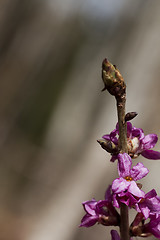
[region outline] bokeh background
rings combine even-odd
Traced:
[[[84,213],[80,202],[93,198],[103,199],[105,190],[117,175],[116,165],[109,162],[110,157],[96,142],[102,135],[113,130],[117,121],[115,101],[107,92],[101,92],[103,85],[101,78],[101,61],[106,57],[119,68],[127,84],[127,111],[136,111],[140,114],[133,120],[133,124],[144,129],[145,134],[156,133],[160,138],[160,46],[160,0],[136,0],[132,1],[124,0],[63,0],[0,0],[0,7],[0,240],[61,240],[110,239],[109,229],[102,226],[96,226],[87,229],[77,228]],[[143,181],[143,189],[147,191],[154,187],[160,195],[159,184],[160,180],[159,176],[160,162],[140,159],[152,171]],[[156,146],[156,150],[160,150],[160,142]]]

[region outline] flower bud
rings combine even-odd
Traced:
[[[126,86],[124,82],[124,80],[118,69],[117,69],[115,65],[113,65],[106,59],[104,59],[102,63],[102,77],[104,84],[104,88],[101,90],[103,91],[107,89],[110,94],[115,96],[116,98],[120,98],[125,94]]]
[[[129,121],[136,117],[138,114],[137,112],[128,112],[125,116],[125,122]]]
[[[103,139],[98,140],[97,141],[101,146],[101,147],[107,151],[108,152],[112,154],[118,154],[119,153],[118,146],[116,145],[111,141],[104,139],[106,140]]]

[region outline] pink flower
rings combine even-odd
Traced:
[[[92,226],[98,221],[99,217],[99,213],[96,209],[97,201],[94,199],[90,200],[92,201],[86,201],[82,203],[85,211],[86,211],[86,213],[84,217],[82,218],[80,226],[80,227],[84,226],[82,227],[88,227]]]
[[[128,154],[133,158],[135,158],[139,156],[140,154],[146,158],[155,160],[160,159],[160,152],[152,150],[149,150],[154,147],[158,140],[158,138],[156,134],[149,134],[145,136],[143,130],[140,128],[133,127],[131,123],[129,122],[127,122],[127,136]],[[114,145],[118,147],[118,139],[119,131],[118,124],[117,124],[115,129],[109,134],[104,135],[103,138],[104,139],[113,143],[114,143]],[[116,155],[113,151],[111,161],[115,161],[116,158],[117,160],[117,153]]]
[[[94,199],[93,199],[90,201],[86,201],[82,203],[85,211],[86,213],[82,219],[81,222],[80,227],[90,227],[97,223],[97,222],[107,226],[111,226],[112,225],[117,226],[119,221],[119,215],[115,208],[113,207],[112,202],[111,186],[109,186],[105,194],[105,200],[99,200],[98,202]]]
[[[144,199],[140,199],[142,200],[140,202],[136,204],[136,209],[138,212],[142,212],[144,217],[146,218],[144,219],[146,219],[151,216],[156,215],[157,217],[160,213],[160,199],[157,195],[156,191],[153,189],[146,194],[145,195]]]
[[[113,204],[114,206],[120,208],[119,203],[123,203],[130,207],[134,206],[137,203],[143,198],[145,197],[145,193],[141,190],[140,190],[135,181],[139,180],[146,176],[148,174],[149,170],[147,168],[146,169],[142,163],[139,163],[131,169],[132,162],[131,157],[126,153],[122,153],[124,154],[118,154],[118,172],[120,177],[114,180],[112,184],[113,198]]]

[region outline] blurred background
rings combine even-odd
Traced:
[[[160,93],[160,46],[160,0],[136,0],[132,1],[124,0],[67,0],[63,1],[55,0],[0,0],[0,190],[0,240],[61,240],[110,239],[109,229],[99,225],[89,228],[77,228],[84,213],[81,202],[92,198],[103,199],[105,190],[117,175],[115,164],[109,162],[110,156],[100,148],[96,141],[104,134],[113,130],[117,121],[115,101],[107,92],[101,92],[103,85],[101,78],[101,61],[106,57],[119,68],[127,84],[127,111],[136,111],[140,114],[133,120],[133,124],[144,129],[145,134],[156,133],[160,138]],[[160,195],[159,182],[159,172],[160,162],[147,160],[139,158],[152,172],[143,180],[143,189],[147,191],[154,187]],[[156,146],[156,150],[160,150],[160,142]]]

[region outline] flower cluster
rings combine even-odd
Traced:
[[[152,150],[149,150],[154,147],[158,140],[158,138],[156,134],[149,134],[145,136],[143,131],[141,128],[137,128],[133,126],[132,125],[130,122],[127,122],[127,139],[128,153],[132,158],[136,158],[141,154],[144,158],[155,160],[160,159],[160,152]],[[107,134],[102,137],[104,140],[104,142],[99,140],[99,143],[102,143],[108,145],[108,146],[112,144],[112,150],[108,151],[110,152],[112,156],[111,161],[115,161],[117,159],[118,151],[118,147],[119,143],[118,139],[119,129],[118,124],[117,124],[115,129],[109,134]],[[116,152],[115,150],[116,148]]]
[[[130,237],[139,236],[144,237],[152,235],[160,239],[160,199],[154,188],[146,194],[142,189],[142,185],[136,181],[138,181],[146,176],[150,171],[140,162],[133,166],[132,165],[132,159],[137,158],[140,154],[146,158],[155,160],[160,159],[160,152],[149,150],[154,147],[157,142],[158,138],[156,134],[149,134],[145,136],[142,129],[133,127],[131,123],[127,121],[127,139],[128,153],[120,153],[119,148],[119,141],[118,137],[119,131],[118,124],[114,130],[109,134],[103,136],[103,140],[97,140],[105,150],[111,154],[111,161],[113,162],[117,159],[118,178],[116,178],[108,188],[105,195],[105,199],[97,201],[93,199],[90,201],[83,202],[83,206],[86,213],[81,222],[80,227],[90,227],[97,223],[107,226],[120,226],[120,217],[118,210],[123,203],[130,208],[133,208],[138,213],[130,226]],[[112,229],[111,233],[112,239],[120,240],[118,233]]]
[[[82,203],[85,211],[86,211],[86,214],[82,219],[80,226],[88,227],[92,226],[97,222],[107,226],[112,225],[117,226],[119,221],[119,215],[117,211],[114,207],[112,203],[111,184],[106,191],[105,196],[105,200],[101,200],[97,202],[94,198],[90,201],[86,201]]]

